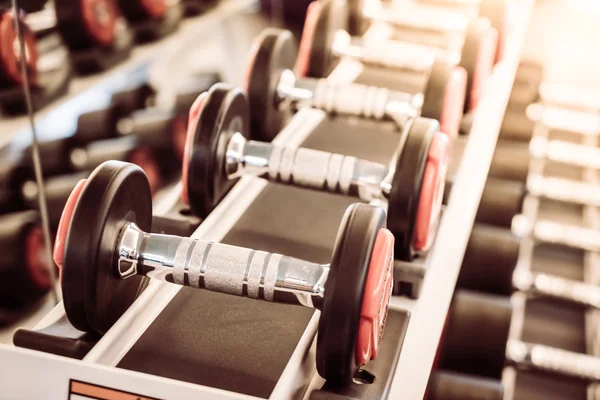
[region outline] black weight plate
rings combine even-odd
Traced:
[[[98,46],[105,47],[111,47],[116,38],[116,29],[119,12],[114,0],[54,0],[58,29],[64,42],[73,50],[83,50]]]
[[[288,116],[286,112],[280,111],[277,102],[277,88],[283,71],[287,69],[293,69],[297,54],[297,48],[294,37],[290,31],[271,28],[266,28],[255,41],[253,52],[248,65],[248,69],[246,86],[248,94],[248,100],[250,108],[250,125],[252,137],[257,140],[270,142],[279,132]]]
[[[506,345],[508,337],[512,309],[509,299],[505,297],[464,290],[458,290],[455,295],[451,308],[446,330],[440,363],[442,368],[464,373],[500,379],[504,365]]]
[[[217,84],[211,88],[205,98],[197,117],[195,130],[192,137],[187,137],[186,153],[184,157],[184,169],[188,169],[184,176],[184,191],[187,191],[190,206],[194,214],[202,218],[206,217],[238,180],[228,178],[225,173],[226,148],[230,138],[236,132],[241,133],[244,137],[249,138],[249,108],[247,99],[243,91],[225,84]]]
[[[435,135],[439,130],[439,124],[435,120],[420,118],[415,118],[406,135],[408,135],[401,154],[398,158],[389,200],[388,213],[388,228],[395,236],[395,255],[397,259],[411,261],[414,257],[414,251],[412,244],[423,178],[427,162],[429,149]]]
[[[135,222],[143,231],[151,232],[152,202],[148,180],[140,168],[132,164],[110,161],[103,164],[92,173],[81,193],[73,212],[66,238],[62,271],[62,290],[65,309],[70,322],[79,330],[102,334],[106,332],[130,306],[147,284],[148,278],[134,276],[124,280],[117,276],[116,271],[117,254],[116,247],[120,232],[126,222]]]
[[[359,203],[355,203],[349,207],[344,216],[338,232],[329,274],[326,284],[318,331],[316,364],[319,374],[330,383],[343,385],[350,383],[358,369],[355,358],[357,336],[365,285],[374,245],[379,230],[385,227],[385,212],[381,208]]]
[[[430,379],[425,400],[503,400],[504,389],[500,380],[485,378],[477,376],[462,374],[449,371],[438,371],[433,373]]]
[[[310,46],[310,52],[308,55],[308,65],[306,69],[306,76],[318,78],[325,77],[332,71],[336,64],[337,60],[332,51],[333,44],[335,35],[338,30],[346,30],[349,17],[348,8],[345,1],[333,0],[318,1],[319,7],[310,6],[307,15],[307,20],[303,34],[303,40],[310,40],[305,46]],[[312,18],[315,18],[314,23],[310,24]],[[317,16],[309,15],[314,12]]]

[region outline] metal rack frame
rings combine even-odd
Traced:
[[[393,298],[391,308],[409,311],[412,316],[389,396],[402,399],[421,399],[424,394],[461,263],[480,199],[515,75],[529,20],[535,0],[523,0],[519,5],[522,11],[515,15],[514,30],[509,42],[504,60],[496,66],[473,120],[473,125],[448,205],[439,228],[438,237],[428,259],[428,269],[420,299]],[[8,393],[14,393],[23,398],[66,397],[73,380],[82,381],[135,393],[141,390],[150,396],[177,399],[207,396],[213,399],[249,399],[254,397],[142,373],[113,368],[175,295],[181,287],[153,281],[132,306],[81,362],[39,352],[0,345],[0,359],[12,367],[0,376],[0,386]],[[215,240],[221,239],[266,185],[265,181],[245,176],[231,191],[200,226],[191,237]],[[318,311],[313,316],[270,397],[271,398],[292,398],[300,387],[317,387],[322,381],[315,372],[314,345],[318,316]],[[297,146],[326,115],[321,111],[305,109],[300,111],[273,142],[290,147]],[[353,80],[360,71],[360,64],[344,60],[329,78],[338,81]],[[62,302],[38,324],[37,329],[47,326],[64,315]],[[160,214],[174,204],[179,193],[177,186],[155,211]],[[36,377],[36,384],[32,386],[30,377]]]

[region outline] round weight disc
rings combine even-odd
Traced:
[[[14,24],[15,20],[12,12],[8,11],[0,14],[0,81],[5,80],[13,84],[23,84],[23,79],[20,62],[21,49],[20,44]],[[26,65],[30,84],[35,84],[37,77],[37,65],[38,55],[35,35],[20,17],[20,24],[23,34],[26,56]]]
[[[475,110],[485,85],[491,74],[495,62],[496,52],[498,44],[498,33],[496,29],[491,27],[487,19],[472,19],[468,25],[464,44],[463,46],[460,64],[466,70],[468,75],[467,86],[467,97],[465,105],[465,111]]]
[[[197,118],[189,124],[189,128],[183,167],[183,197],[188,199],[190,207],[194,214],[202,218],[206,217],[237,181],[237,179],[229,179],[225,173],[226,152],[229,139],[236,133],[241,133],[244,137],[249,138],[249,111],[248,102],[243,91],[224,84],[217,84],[212,87],[199,106],[192,110],[191,114],[197,112]]]
[[[138,166],[143,170],[147,177],[152,194],[155,194],[159,190],[162,185],[162,178],[160,168],[152,150],[147,146],[141,146],[131,151],[127,158],[127,161]]]
[[[141,21],[149,19],[159,19],[165,16],[168,7],[166,0],[119,0],[119,6],[124,15],[128,20],[135,21]]]
[[[326,77],[335,66],[337,61],[332,49],[335,35],[338,30],[346,30],[349,17],[347,5],[345,1],[333,0],[314,2],[309,6],[301,41],[297,64],[296,63],[298,76],[306,76],[318,78]]]
[[[57,18],[58,27],[62,37],[65,42],[70,48],[79,50],[97,46],[110,47],[114,42],[116,38],[117,24],[119,13],[115,0],[55,0],[55,7]]]
[[[432,67],[427,85],[424,93],[423,104],[421,115],[422,117],[434,119],[439,121],[441,130],[452,138],[458,135],[461,120],[463,115],[466,92],[467,78],[467,74],[464,68],[454,66],[446,60],[442,58],[436,58]]]
[[[69,199],[62,216],[54,255],[58,265],[61,265],[61,280],[65,309],[70,322],[79,330],[103,334],[112,326],[134,301],[147,284],[148,279],[137,275],[124,280],[118,277],[116,270],[117,255],[116,248],[121,229],[128,221],[138,225],[140,229],[149,232],[151,228],[152,214],[152,200],[148,180],[140,168],[132,164],[114,161],[108,161],[99,166],[90,176],[84,185],[78,185]],[[63,255],[64,259],[60,261],[60,248],[64,248]]]
[[[287,117],[286,113],[279,110],[277,88],[284,70],[293,69],[297,53],[297,49],[294,37],[290,31],[271,28],[267,28],[255,41],[246,75],[246,86],[250,108],[251,128],[252,137],[258,140],[270,142],[280,131]]]
[[[410,262],[414,257],[416,249],[412,246],[417,223],[417,217],[423,185],[423,180],[428,162],[431,145],[434,137],[439,131],[439,124],[435,120],[420,118],[416,118],[408,128],[407,137],[402,153],[398,158],[389,199],[387,224],[395,239],[395,250],[396,258]]]
[[[339,229],[329,274],[326,284],[318,331],[316,364],[319,374],[333,384],[349,384],[358,369],[356,361],[357,340],[366,282],[376,240],[380,231],[385,228],[385,213],[382,208],[357,203],[350,206],[344,215]]]

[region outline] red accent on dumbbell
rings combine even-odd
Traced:
[[[41,226],[34,226],[29,231],[26,238],[26,265],[28,274],[32,281],[39,289],[48,290],[51,284],[50,273],[45,261],[45,251],[46,247],[44,241],[43,232]]]
[[[498,31],[494,28],[490,28],[482,38],[479,52],[477,55],[476,66],[473,75],[473,81],[470,95],[470,110],[474,110],[477,106],[480,99],[486,83],[490,77],[495,63],[498,46]]]
[[[358,331],[355,358],[357,365],[363,365],[377,357],[386,321],[393,282],[394,246],[394,236],[388,229],[381,229],[378,233],[374,245],[365,286]]]
[[[315,39],[315,32],[321,11],[321,5],[318,1],[314,1],[308,6],[301,40],[300,43],[296,65],[296,74],[300,77],[306,77],[309,69],[311,49]]]
[[[426,251],[431,244],[434,232],[431,228],[433,219],[439,217],[438,212],[441,205],[446,178],[447,163],[449,148],[449,140],[447,136],[441,133],[437,133],[432,141],[428,155],[427,163],[422,183],[413,240],[413,247],[418,251]]]
[[[20,45],[15,27],[15,18],[13,13],[9,11],[0,15],[0,67],[5,73],[9,81],[19,84],[23,84],[23,77],[21,72],[20,57]],[[37,79],[37,68],[38,54],[35,36],[24,22],[22,17],[20,17],[20,26],[22,30],[26,52],[26,63],[28,71],[29,84],[35,84]]]
[[[140,3],[152,18],[161,18],[166,14],[167,10],[167,0],[140,0]]]
[[[83,189],[88,179],[84,179],[79,181],[71,193],[64,207],[58,227],[53,253],[53,259],[58,268],[62,269],[66,239],[69,228],[73,215],[75,207],[81,195]]]
[[[188,186],[189,162],[190,153],[191,153],[194,142],[194,138],[197,126],[197,120],[208,94],[206,91],[200,95],[195,101],[190,109],[187,130],[187,134],[183,156],[182,175],[182,200],[187,204],[189,204]]]
[[[458,136],[460,124],[463,116],[464,104],[464,100],[466,95],[467,73],[465,69],[457,66],[453,70],[446,89],[440,121],[440,130],[449,135],[452,140]]]
[[[91,37],[102,45],[108,46],[114,42],[116,35],[116,28],[118,15],[117,6],[113,0],[82,0],[83,23]]]

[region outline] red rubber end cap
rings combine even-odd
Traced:
[[[66,239],[69,228],[73,215],[75,207],[81,195],[83,189],[88,179],[84,179],[79,181],[71,193],[66,203],[62,213],[58,228],[53,251],[53,260],[60,270],[62,269]]]
[[[463,115],[467,84],[467,73],[464,68],[457,66],[453,70],[445,92],[442,112],[440,120],[440,127],[441,131],[449,135],[452,140],[458,136]]]
[[[167,0],[141,0],[141,4],[149,15],[154,18],[160,18],[166,15],[167,9]]]
[[[483,92],[486,83],[491,75],[495,63],[498,46],[498,31],[494,28],[490,28],[484,36],[483,36],[476,62],[470,96],[469,111],[474,110],[477,106]]]
[[[394,244],[393,234],[387,229],[380,229],[377,235],[369,267],[360,316],[355,359],[357,365],[363,365],[377,357],[385,326],[393,284]]]
[[[23,77],[21,72],[20,57],[21,56],[20,45],[15,28],[15,18],[13,13],[10,11],[0,15],[0,67],[4,72],[10,81],[19,84],[23,84]],[[20,23],[23,34],[25,44],[26,60],[30,84],[35,84],[37,79],[37,67],[38,55],[35,35],[24,22],[22,17],[20,17]]]
[[[445,185],[449,151],[449,138],[444,134],[440,132],[435,135],[430,147],[426,166],[422,184],[415,228],[413,239],[413,246],[416,251],[421,252],[428,250],[432,243],[435,232],[435,227],[439,218]]]
[[[117,20],[119,16],[115,0],[80,0],[82,4],[82,14],[84,26],[93,39],[102,45],[107,46],[113,43],[116,37]]]
[[[26,239],[26,262],[28,274],[34,284],[40,289],[45,291],[49,289],[51,285],[50,272],[45,257],[45,251],[46,247],[44,241],[42,228],[38,225],[36,225],[29,230]]]
[[[196,132],[198,118],[208,94],[206,91],[197,97],[190,109],[188,122],[187,133],[183,155],[182,174],[182,200],[189,206],[188,178],[189,174],[189,164],[191,153],[193,148],[195,132]]]
[[[320,15],[321,11],[321,4],[317,1],[313,1],[308,7],[304,26],[295,68],[296,70],[296,74],[300,77],[306,77],[309,71],[311,50],[315,39],[315,33]]]

